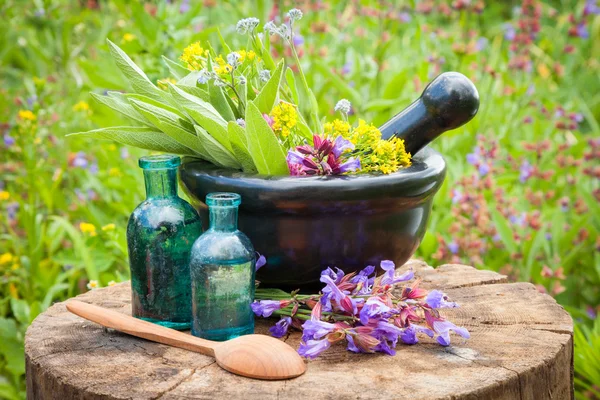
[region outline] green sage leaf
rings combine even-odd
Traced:
[[[212,137],[208,132],[198,125],[194,125],[198,138],[202,143],[208,154],[210,154],[216,165],[236,169],[241,169],[241,164],[236,159],[233,154]]]
[[[175,78],[175,79],[180,80],[189,74],[189,70],[179,63],[168,58],[163,55],[162,58],[170,72]]]
[[[264,119],[258,107],[252,101],[248,103],[246,110],[246,130],[248,142],[248,149],[255,165],[259,173],[271,175],[288,175],[289,172],[283,147],[268,124]]]
[[[284,60],[280,61],[275,70],[272,74],[269,80],[262,89],[254,101],[261,113],[267,114],[270,113],[277,100],[284,66]]]
[[[146,119],[132,106],[128,102],[123,94],[119,92],[108,92],[108,95],[102,95],[95,93],[90,93],[93,98],[100,103],[106,106],[139,123],[149,126],[154,126]]]
[[[252,157],[248,147],[248,142],[244,128],[237,124],[237,122],[231,121],[228,124],[228,135],[233,151],[233,153],[241,165],[244,172],[251,173],[256,173],[257,169],[252,159]]]

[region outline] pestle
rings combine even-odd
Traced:
[[[427,85],[420,98],[415,101],[380,127],[383,139],[389,139],[393,137],[397,137],[404,140],[406,151],[414,155],[420,150],[446,131],[460,127],[472,119],[477,113],[479,106],[479,94],[473,83],[465,76],[457,72],[444,72]]]

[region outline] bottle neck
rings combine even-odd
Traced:
[[[237,230],[238,211],[238,206],[209,206],[209,219],[210,229],[218,231],[228,232],[232,232]]]
[[[177,197],[177,168],[166,168],[164,169],[147,169],[143,171],[144,173],[146,192],[147,198],[156,198]]]

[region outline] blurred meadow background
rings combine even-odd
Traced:
[[[478,116],[463,128],[447,133],[433,144],[449,162],[446,181],[436,198],[429,229],[417,255],[432,265],[457,262],[498,271],[515,280],[529,281],[563,305],[575,319],[575,379],[577,399],[600,398],[600,4],[595,0],[513,1],[454,0],[390,1],[200,1],[0,0],[0,395],[2,399],[24,398],[23,334],[32,320],[54,302],[129,278],[125,233],[128,215],[143,198],[143,178],[136,161],[145,151],[85,138],[65,138],[65,134],[127,123],[94,101],[88,93],[128,89],[109,55],[106,37],[118,44],[157,83],[170,77],[161,55],[176,61],[189,43],[210,40],[218,52],[219,32],[231,43],[244,48],[246,37],[235,33],[235,22],[244,17],[258,17],[263,23],[280,18],[292,7],[304,11],[295,39],[308,80],[319,100],[321,115],[333,120],[333,107],[341,97],[352,101],[354,115],[380,125],[415,100],[429,81],[443,71],[461,71],[477,85],[482,100]],[[273,37],[273,52],[289,56],[289,49]]]

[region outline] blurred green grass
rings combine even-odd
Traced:
[[[7,0],[0,4],[0,128],[0,150],[0,398],[17,399],[24,397],[23,335],[30,321],[51,304],[86,290],[92,279],[102,286],[128,278],[124,231],[129,213],[143,197],[143,184],[135,162],[144,151],[82,139],[65,139],[65,134],[125,122],[93,101],[87,93],[128,89],[108,54],[107,36],[130,54],[154,82],[169,76],[160,55],[176,59],[189,42],[209,40],[218,47],[217,29],[236,46],[246,47],[245,38],[235,33],[234,25],[240,18],[255,16],[265,22],[296,6],[305,12],[298,31],[302,35],[301,58],[324,117],[333,118],[333,106],[342,97],[352,101],[356,117],[380,124],[415,100],[431,78],[444,71],[457,70],[471,78],[479,89],[482,102],[478,116],[464,127],[446,134],[433,145],[448,159],[447,179],[436,198],[429,230],[417,254],[433,265],[454,261],[500,271],[515,279],[531,281],[566,306],[578,325],[575,337],[577,398],[600,398],[599,371],[600,238],[600,166],[600,18],[591,7],[595,1],[505,2],[471,2],[461,9],[461,2],[429,1],[233,2],[157,2],[36,0],[31,3]],[[272,47],[281,55],[286,52],[277,41]]]

